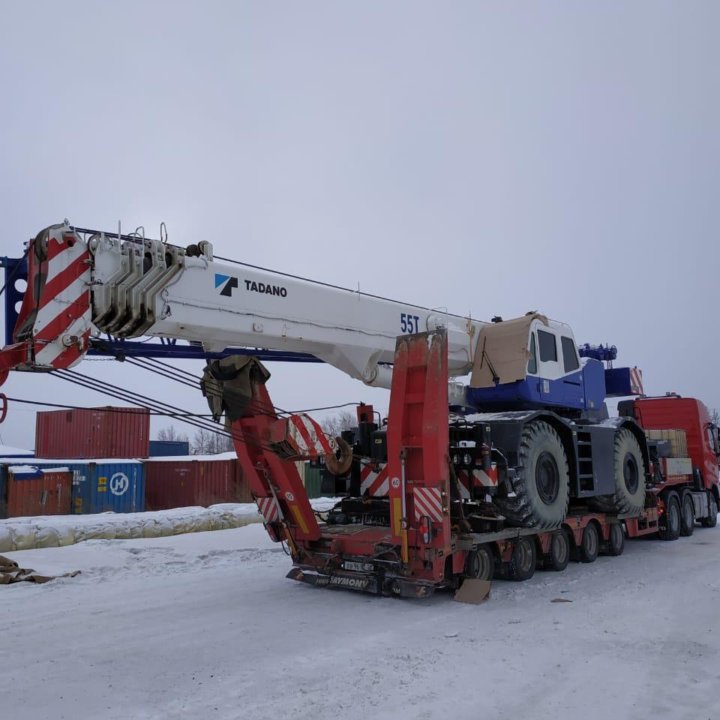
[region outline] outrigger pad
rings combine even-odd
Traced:
[[[467,579],[464,580],[461,586],[456,592],[454,598],[456,601],[473,604],[480,604],[487,600],[490,596],[491,582],[487,580],[473,579]]]

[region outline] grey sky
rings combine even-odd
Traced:
[[[720,170],[720,3],[708,2],[320,2],[0,2],[0,164],[1,254],[18,255],[23,240],[64,217],[81,226],[109,229],[142,225],[153,235],[163,219],[177,245],[208,238],[223,255],[385,295],[486,319],[497,313],[509,318],[533,308],[571,324],[579,341],[615,343],[622,362],[642,367],[648,392],[676,390],[720,408],[716,366],[720,343],[716,327]],[[295,408],[364,399],[386,406],[385,393],[368,390],[329,367],[274,365],[271,392],[278,406]],[[111,363],[94,362],[80,368],[197,410],[204,407],[200,396]],[[13,375],[4,388],[9,395],[83,404],[105,404],[101,395],[80,395],[57,379]],[[32,446],[32,411],[14,406],[0,433],[5,443]]]

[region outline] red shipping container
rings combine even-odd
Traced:
[[[40,458],[82,459],[93,458],[147,458],[149,450],[150,414],[146,408],[96,408],[38,412],[36,418],[36,456]]]
[[[154,458],[144,463],[146,475],[146,510],[157,510],[191,506],[208,506],[220,503],[240,503],[253,502],[247,483],[243,480],[241,468],[236,458],[223,454],[218,459],[211,456],[199,456],[193,459],[187,458],[182,459],[175,457],[164,460]]]
[[[66,469],[40,469],[28,466],[9,466],[7,474],[7,517],[22,517],[44,515],[61,515],[70,514],[71,510],[72,472]]]

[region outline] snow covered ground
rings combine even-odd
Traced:
[[[158,537],[193,532],[234,528],[262,521],[255,503],[226,503],[203,507],[185,507],[152,512],[130,513],[104,513],[88,515],[76,515],[21,517],[0,520],[0,553],[44,547],[55,547],[69,545],[91,539],[127,539],[143,537]],[[311,500],[312,507],[320,511],[330,509],[336,502],[336,498],[316,498]]]
[[[494,582],[491,599],[481,606],[459,604],[443,593],[426,600],[398,600],[309,587],[283,578],[291,564],[281,548],[269,541],[260,523],[240,528],[159,538],[87,541],[72,546],[8,553],[22,565],[49,575],[79,569],[83,574],[38,586],[23,583],[0,587],[0,716],[9,720],[174,720],[183,718],[349,720],[450,718],[454,720],[660,718],[703,720],[720,718],[720,530],[697,529],[693,537],[669,543],[652,540],[629,541],[621,558],[600,557],[593,565],[571,564],[564,573],[538,573],[527,583]]]

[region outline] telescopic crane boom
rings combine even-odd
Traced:
[[[78,229],[65,223],[47,228],[28,244],[28,281],[33,291],[25,294],[12,345],[0,357],[0,369],[57,369],[72,366],[87,352],[92,334],[105,333],[118,339],[151,336],[200,342],[207,352],[246,347],[309,353],[370,386],[389,388],[396,336],[445,328],[448,334],[450,374],[463,375],[470,371],[478,333],[484,323],[444,312],[244,265],[216,260],[210,242],[200,242],[185,248],[138,236]]]

